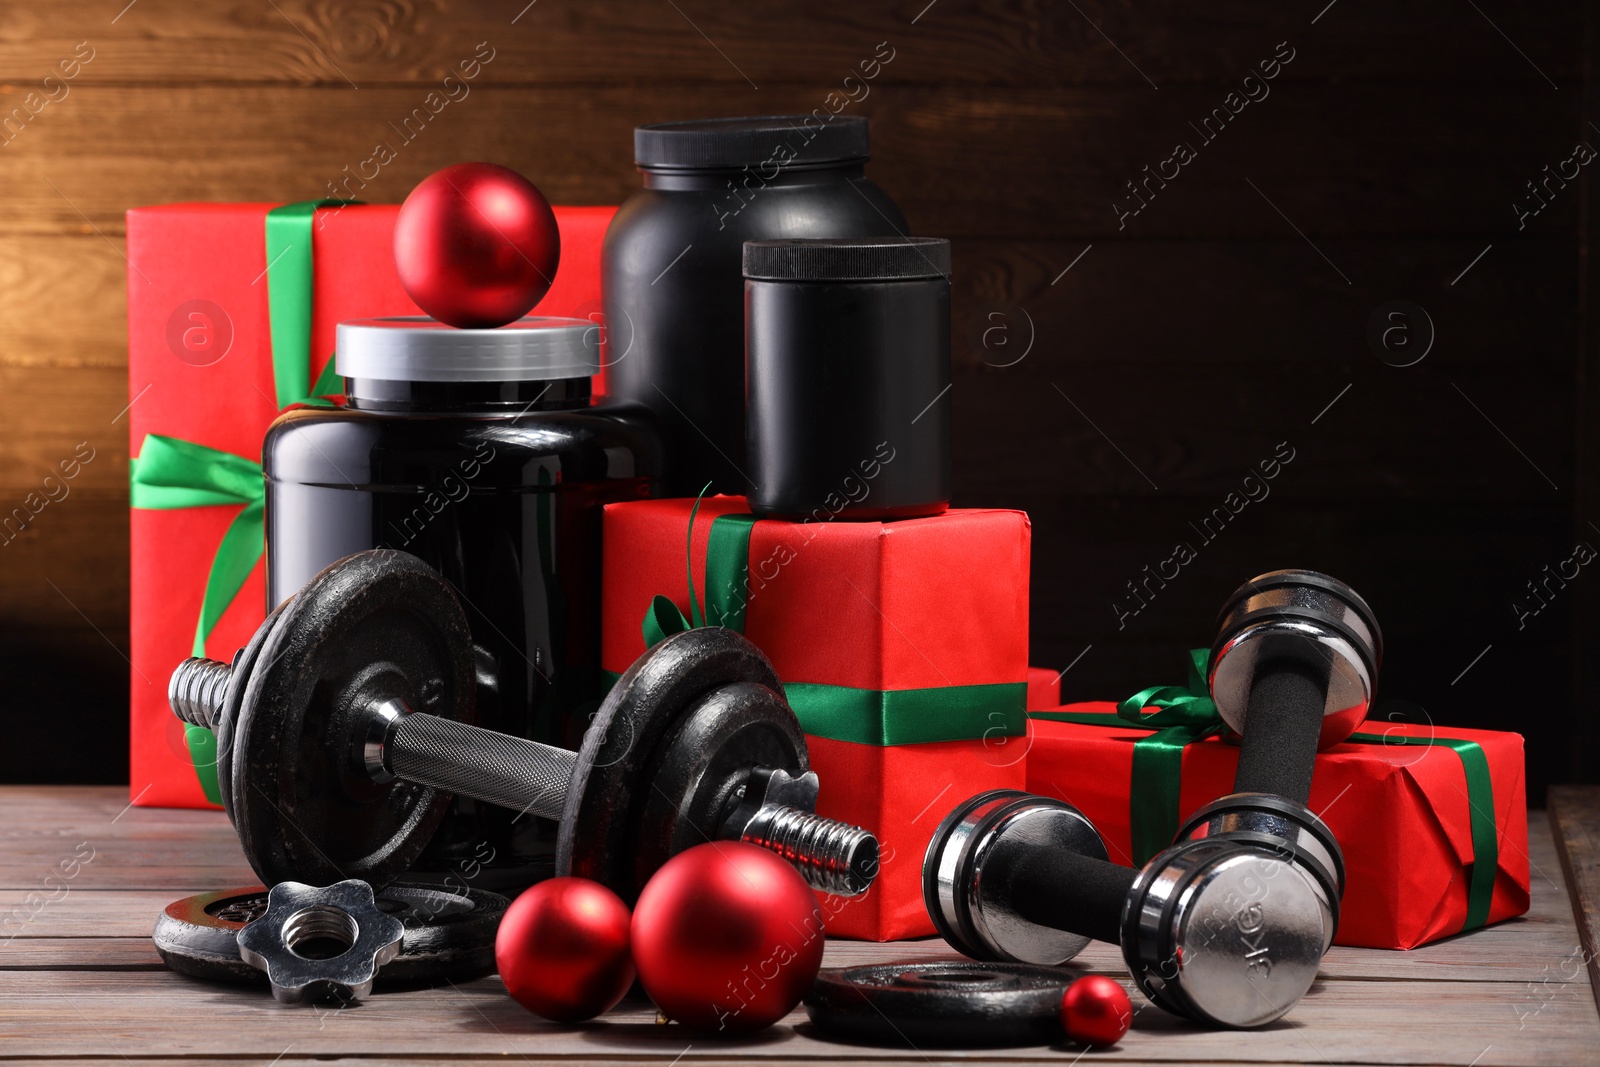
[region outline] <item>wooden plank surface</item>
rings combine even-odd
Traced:
[[[885,1062],[1053,1060],[1076,1050],[1039,1048],[967,1051],[853,1048],[822,1041],[801,1013],[749,1041],[721,1041],[656,1024],[649,1006],[633,1002],[587,1027],[558,1027],[541,1022],[509,1001],[496,978],[440,988],[386,993],[347,1010],[280,1008],[263,992],[204,984],[164,970],[147,937],[156,913],[178,895],[250,880],[230,830],[220,813],[129,807],[125,788],[0,787],[0,962],[0,1045],[6,1059],[160,1059],[191,1064],[217,1057],[318,1061],[340,1057],[456,1060],[514,1055],[533,1062],[579,1057],[589,1062],[660,1060]],[[1600,1025],[1549,822],[1531,819],[1532,910],[1520,919],[1407,952],[1333,948],[1310,995],[1280,1024],[1252,1034],[1200,1031],[1145,1005],[1135,1015],[1133,1031],[1116,1050],[1099,1057],[1133,1063],[1209,1062],[1574,1065],[1600,1063]],[[941,941],[888,944],[830,942],[827,966],[950,957]],[[1126,978],[1119,954],[1112,946],[1092,945],[1072,967]],[[59,874],[69,856],[79,859],[70,878]]]
[[[1190,127],[1221,106],[1227,89],[1180,86],[1158,93],[1132,87],[1086,86],[976,94],[966,88],[909,86],[866,98],[857,112],[873,119],[871,177],[892,194],[916,231],[945,237],[1178,238],[1347,238],[1402,236],[1513,238],[1512,191],[1570,153],[1577,107],[1543,85],[1505,85],[1465,117],[1458,90],[1448,85],[1355,83],[1338,89],[1338,107],[1321,86],[1284,85],[1207,139]],[[0,205],[0,233],[120,233],[128,207],[184,200],[280,201],[338,194],[397,203],[422,176],[464,158],[490,158],[525,171],[555,203],[618,203],[640,186],[632,161],[632,129],[639,123],[741,108],[809,112],[820,96],[814,87],[774,84],[747,99],[690,87],[488,88],[424,116],[420,133],[400,130],[426,97],[418,88],[287,87],[82,87],[32,120],[0,153],[0,176],[9,192]],[[1577,218],[1578,197],[1568,189],[1527,225],[1528,235],[1567,234]],[[1140,210],[1127,187],[1171,155],[1181,140],[1196,154],[1168,183],[1146,189]],[[378,144],[389,144],[394,158],[372,163]],[[1430,130],[1427,152],[1417,151],[1416,130]]]
[[[1549,791],[1549,818],[1570,898],[1581,946],[1581,962],[1586,963],[1591,986],[1600,1005],[1600,786],[1556,786]]]
[[[1230,82],[1249,73],[1256,59],[1240,42],[1316,41],[1323,56],[1286,77],[1488,80],[1546,75],[1560,83],[1581,74],[1581,6],[1575,2],[1483,5],[1488,16],[1443,0],[1413,3],[1402,20],[1377,0],[1342,0],[1336,17],[1317,18],[1323,3],[1263,5],[1234,0],[1197,6],[1176,0],[1130,5],[1101,0],[1069,4],[949,0],[863,5],[843,0],[730,5],[707,0],[641,5],[605,0],[580,4],[438,0],[431,3],[319,3],[313,0],[195,4],[190,0],[142,0],[124,13],[128,0],[91,0],[68,4],[73,17],[45,19],[23,6],[0,23],[0,70],[21,85],[42,78],[87,37],[97,50],[76,76],[80,84],[246,83],[267,81],[360,86],[437,83],[487,39],[498,54],[476,79],[483,84],[591,85],[603,80],[706,83],[737,90],[776,81],[839,82],[879,40],[890,39],[905,57],[879,74],[881,84],[934,81],[972,85],[1121,83]],[[592,60],[601,51],[607,59],[602,70]],[[1525,64],[1508,39],[1529,56]]]

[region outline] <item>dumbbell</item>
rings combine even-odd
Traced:
[[[1291,859],[1248,843],[1225,838],[1180,841],[1137,870],[1109,862],[1103,840],[1089,821],[1070,804],[1013,790],[996,790],[974,796],[952,810],[935,831],[923,864],[924,901],[939,933],[954,947],[975,959],[1055,965],[1072,958],[1092,939],[1118,944],[1135,982],[1154,1003],[1169,1011],[1209,1025],[1240,1028],[1261,1026],[1283,1015],[1306,993],[1315,977],[1323,951],[1324,909],[1319,888]]]
[[[170,679],[169,704],[180,719],[216,732],[221,798],[253,868],[268,886],[287,880],[326,884],[352,877],[384,886],[413,865],[444,816],[451,792],[558,821],[556,870],[601,881],[631,902],[654,871],[676,852],[710,839],[742,840],[771,849],[793,863],[813,887],[842,896],[864,893],[878,869],[878,841],[863,829],[813,814],[819,781],[809,765],[804,735],[767,657],[741,635],[719,627],[688,630],[665,639],[636,661],[609,692],[575,752],[471,726],[475,680],[468,620],[451,586],[419,559],[391,549],[354,553],[328,567],[272,613],[230,664],[196,658],[181,663]]]
[[[1220,612],[1208,670],[1210,691],[1221,719],[1242,737],[1233,793],[1202,807],[1186,821],[1175,839],[1225,838],[1279,851],[1313,875],[1327,906],[1326,943],[1331,944],[1345,881],[1343,854],[1330,828],[1307,807],[1317,750],[1343,742],[1364,720],[1373,697],[1382,655],[1381,631],[1368,604],[1346,584],[1321,573],[1305,570],[1278,570],[1258,576],[1234,591]]]
[[[1301,962],[1274,1001],[1286,1010],[1315,976],[1316,961],[1332,942],[1344,883],[1343,855],[1330,829],[1306,806],[1316,751],[1345,739],[1365,718],[1381,660],[1381,635],[1369,606],[1346,585],[1314,571],[1286,570],[1260,575],[1233,593],[1221,611],[1207,678],[1221,718],[1243,737],[1234,793],[1202,808],[1178,831],[1175,844],[1137,872],[1107,862],[1106,847],[1092,824],[1070,805],[1024,794],[984,794],[953,811],[931,841],[924,866],[924,900],[946,940],[976,958],[1059,964],[1074,955],[1092,938],[1121,943],[1132,974],[1153,1000],[1179,1013],[1230,1025],[1249,1025],[1230,1012],[1244,998],[1226,997],[1220,1010],[1186,990],[1186,970],[1173,961],[1194,963],[1192,916],[1208,913],[1207,893],[1224,892],[1202,871],[1217,863],[1234,870],[1252,865],[1246,854],[1255,851],[1257,872],[1290,870],[1304,877],[1282,882],[1294,890],[1262,918],[1272,941],[1294,946],[1303,887],[1311,888],[1319,921],[1318,951]],[[1199,980],[1208,997],[1247,970],[1214,972]],[[1189,885],[1185,899],[1161,899],[1175,880]],[[1154,913],[1167,925],[1144,929]]]

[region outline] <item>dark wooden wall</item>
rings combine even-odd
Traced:
[[[1521,228],[1515,207],[1582,142],[1600,146],[1591,98],[1592,12],[1579,2],[1309,0],[1290,3],[973,0],[838,2],[323,0],[88,0],[0,9],[0,111],[9,110],[86,40],[94,55],[0,150],[0,501],[8,511],[83,440],[96,452],[70,490],[0,552],[0,664],[6,715],[0,774],[13,780],[122,778],[127,649],[124,209],[177,199],[288,200],[321,195],[485,41],[495,58],[361,194],[392,202],[439,165],[482,157],[523,169],[558,203],[616,203],[636,187],[629,131],[640,121],[814,109],[886,41],[894,56],[850,110],[873,118],[874,178],[900,202],[917,232],[955,238],[955,439],[958,503],[1025,507],[1035,523],[1034,660],[1062,668],[1069,697],[1118,697],[1146,684],[1180,680],[1184,648],[1205,641],[1218,603],[1244,577],[1283,565],[1320,567],[1349,580],[1373,602],[1389,639],[1381,710],[1449,726],[1506,726],[1529,736],[1529,786],[1596,776],[1592,651],[1600,626],[1600,566],[1587,567],[1522,620],[1514,606],[1582,540],[1597,545],[1594,341],[1587,325],[1591,168],[1546,186],[1546,205]],[[1187,540],[1196,555],[1134,615],[1130,592]],[[1195,154],[1170,180],[1129,195],[1183,141]],[[1206,541],[1195,527],[1249,489],[1253,499]],[[1294,457],[1269,481],[1245,481],[1286,442]],[[1208,140],[1196,127],[1249,92],[1251,99]],[[1368,340],[1374,320],[1394,327],[1387,349]]]

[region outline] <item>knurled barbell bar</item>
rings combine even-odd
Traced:
[[[170,678],[169,703],[180,719],[216,732],[221,797],[252,866],[268,885],[290,880],[323,884],[354,877],[383,886],[412,866],[442,817],[451,792],[559,821],[556,870],[599,880],[631,902],[656,868],[680,850],[710,839],[744,840],[786,857],[817,889],[845,896],[863,893],[876,874],[879,846],[869,831],[813,814],[818,782],[809,765],[804,735],[770,661],[743,636],[722,628],[698,628],[664,639],[627,669],[597,711],[577,753],[472,726],[474,677],[467,617],[449,584],[419,559],[403,552],[370,549],[331,564],[270,615],[231,664],[196,658],[183,662]]]

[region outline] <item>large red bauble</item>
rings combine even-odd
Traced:
[[[467,163],[447,167],[427,177],[412,190],[400,209],[394,234],[395,262],[403,288],[423,311],[441,322],[464,328],[500,327],[525,315],[548,290],[557,270],[561,245],[555,216],[546,198],[531,182],[513,170],[490,163]]]
[[[814,893],[794,868],[769,850],[736,842],[715,842],[693,847],[667,861],[649,880],[635,905],[632,928],[634,958],[642,985],[664,1015],[689,1027],[715,1033],[745,1032],[769,1026],[793,1010],[811,986],[821,966],[824,946],[823,918]]]
[[[498,928],[494,950],[498,969],[509,994],[530,1011],[553,1021],[573,1022],[594,1018],[617,1004],[630,988],[635,974],[630,955],[630,915],[620,897],[598,882],[576,877],[557,877],[538,884],[522,893],[507,909]]]
[[[1107,1047],[1116,1044],[1128,1031],[1132,1015],[1131,1002],[1122,985],[1110,977],[1102,975],[1088,975],[1073,981],[1064,992],[1060,1012],[1063,1028],[1070,1039],[1093,1047]]]

